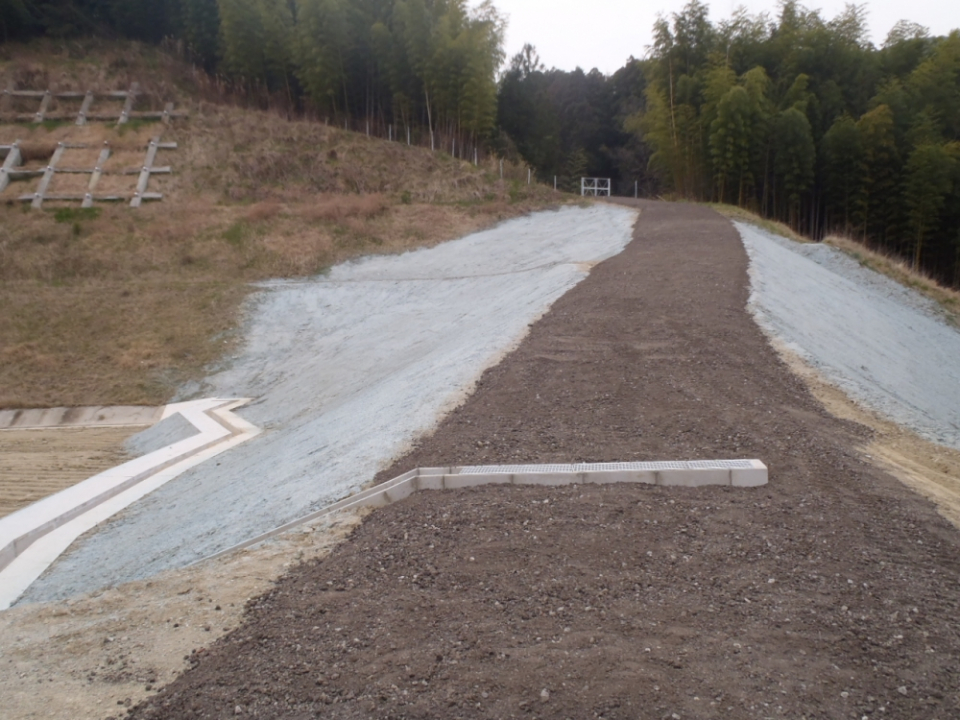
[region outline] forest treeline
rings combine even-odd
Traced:
[[[899,256],[948,283],[960,287],[960,32],[932,38],[924,28],[908,22],[897,23],[879,49],[869,42],[863,6],[851,6],[830,21],[792,0],[783,1],[776,19],[739,12],[721,23],[710,22],[706,5],[695,0],[674,15],[656,22],[653,47],[643,60],[632,60],[612,76],[544,70],[531,47],[515,57],[501,80],[500,127],[510,134],[522,154],[545,175],[598,174],[612,176],[621,194],[628,194],[638,179],[641,193],[655,191],[693,200],[732,203],[784,222],[817,239],[829,232],[844,233]]]
[[[0,0],[0,38],[15,40],[37,36],[111,35],[157,42],[171,39],[199,65],[238,86],[286,98],[290,105],[335,120],[350,118],[424,128],[473,143],[484,142],[499,155],[520,155],[544,181],[575,191],[581,176],[611,177],[617,194],[668,194],[682,198],[738,204],[816,238],[839,231],[898,255],[947,282],[960,287],[960,32],[933,38],[922,26],[899,22],[878,48],[869,41],[863,6],[851,6],[831,20],[793,0],[783,0],[775,17],[739,11],[725,21],[711,22],[706,4],[696,0],[655,24],[653,46],[613,74],[545,69],[530,45],[509,62],[502,74],[504,21],[491,0],[472,8],[465,0]]]
[[[0,38],[9,41],[37,36],[68,37],[94,34],[158,42],[173,39],[196,63],[250,91],[283,94],[293,107],[306,108],[335,122],[345,118],[363,118],[385,124],[423,127],[474,142],[490,134],[496,122],[497,72],[503,60],[504,21],[489,0],[472,9],[466,0],[148,0],[0,0]]]

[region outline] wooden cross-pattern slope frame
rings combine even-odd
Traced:
[[[55,174],[56,166],[67,148],[66,144],[61,142],[58,146],[45,170],[38,187],[31,201],[31,206],[35,209],[41,209],[48,188]]]
[[[167,103],[162,112],[135,112],[133,108],[139,91],[139,84],[134,82],[127,91],[117,91],[97,94],[92,91],[82,92],[60,92],[28,90],[17,90],[11,81],[0,97],[0,112],[6,113],[13,98],[35,98],[40,100],[40,107],[36,113],[16,115],[16,121],[41,123],[46,120],[74,120],[79,127],[92,120],[103,121],[117,121],[118,126],[128,123],[131,119],[145,119],[160,120],[169,125],[171,118],[188,117],[186,112],[175,112],[173,103]],[[69,113],[49,114],[50,103],[55,99],[65,99],[82,100],[79,111],[76,115]],[[125,101],[120,112],[104,113],[90,112],[97,97]]]
[[[146,192],[151,175],[156,172],[169,172],[169,168],[154,168],[154,163],[159,149],[177,149],[177,143],[161,143],[159,135],[151,140],[144,165],[141,170],[135,194],[131,202],[131,207],[139,208],[143,200],[152,199],[162,199],[162,195]]]
[[[108,142],[105,142],[100,154],[88,185],[88,191],[83,199],[81,207],[85,208],[89,208],[93,207],[94,198],[93,194],[103,174],[103,166],[109,158],[111,153],[111,149]]]
[[[21,155],[19,145],[19,139],[9,146],[0,146],[0,150],[6,153],[2,167],[0,167],[0,192],[3,192],[10,182],[13,169],[21,165]]]
[[[18,175],[23,176],[43,175],[35,193],[20,196],[21,201],[30,202],[33,208],[40,209],[45,201],[80,201],[83,208],[93,207],[94,202],[119,202],[129,200],[131,207],[139,208],[145,200],[162,200],[163,194],[147,192],[150,177],[155,174],[169,174],[173,169],[169,166],[155,166],[157,152],[161,149],[177,149],[177,143],[163,143],[157,135],[149,144],[144,165],[139,168],[114,171],[105,171],[103,167],[112,153],[108,142],[104,144],[94,168],[80,168],[58,167],[64,152],[69,149],[86,149],[88,145],[59,143],[57,149],[47,167],[42,171],[25,170],[4,172],[5,176]],[[91,178],[85,194],[51,194],[47,191],[55,173],[90,174]],[[96,195],[95,191],[103,174],[139,175],[135,191],[131,194]],[[11,149],[8,159],[14,157],[19,161],[19,150],[15,157]]]

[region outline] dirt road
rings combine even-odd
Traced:
[[[558,301],[515,352],[484,375],[475,394],[383,477],[420,465],[484,463],[761,457],[771,468],[771,485],[754,490],[633,487],[503,488],[421,494],[375,513],[326,559],[300,565],[249,607],[243,624],[193,660],[195,667],[131,713],[136,718],[244,717],[273,718],[536,718],[949,718],[959,714],[960,638],[957,619],[960,536],[926,501],[860,457],[867,430],[829,415],[780,360],[747,313],[747,257],[732,225],[708,209],[684,205],[643,203],[634,241],[622,254],[597,266],[589,278]]]

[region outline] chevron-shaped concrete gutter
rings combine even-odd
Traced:
[[[261,430],[233,413],[234,409],[247,404],[250,400],[213,398],[169,405],[163,411],[163,419],[178,413],[198,430],[197,434],[106,471],[18,511],[0,520],[0,610],[9,607],[79,536],[187,470],[258,435]]]

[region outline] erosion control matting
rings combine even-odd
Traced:
[[[697,206],[642,203],[634,240],[622,254],[595,267],[589,278],[559,300],[514,353],[484,375],[475,393],[412,451],[380,476],[386,479],[412,467],[454,464],[589,462],[758,456],[770,467],[770,485],[757,489],[626,486],[546,488],[496,487],[419,494],[372,514],[329,558],[293,569],[271,592],[250,603],[243,625],[194,657],[193,668],[132,713],[134,717],[383,718],[767,718],[948,718],[960,713],[958,607],[959,534],[930,505],[860,457],[864,428],[830,417],[783,365],[747,313],[747,257],[731,223]]]

